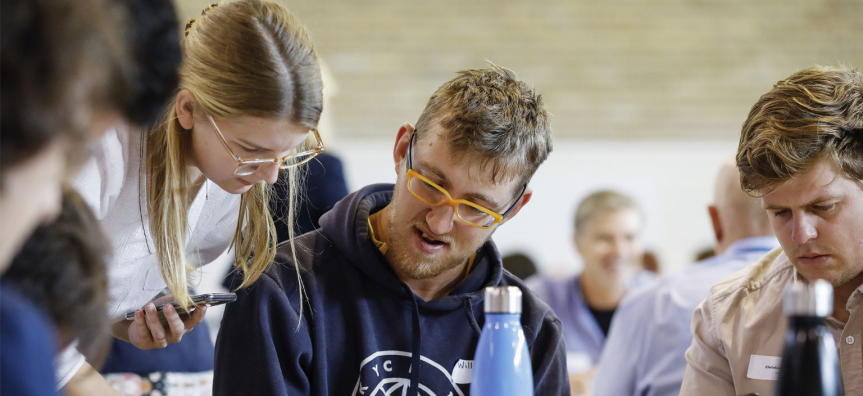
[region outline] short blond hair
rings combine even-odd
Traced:
[[[750,194],[759,195],[763,189],[781,184],[811,169],[815,163],[828,158],[836,163],[844,175],[854,180],[863,181],[863,76],[855,69],[848,67],[830,67],[818,66],[801,70],[780,81],[753,106],[742,130],[736,160],[741,176],[741,187]]]
[[[641,209],[636,200],[629,196],[620,192],[612,190],[601,190],[591,194],[580,202],[576,210],[574,221],[575,234],[580,235],[589,221],[598,216],[623,210],[632,210],[636,212],[641,216]]]
[[[482,169],[491,165],[493,182],[518,180],[519,191],[522,184],[527,183],[538,168],[547,158],[553,148],[550,120],[550,115],[543,103],[541,95],[521,80],[512,70],[489,63],[488,68],[459,71],[457,77],[442,85],[430,98],[417,123],[417,140],[421,139],[429,127],[436,121],[446,130],[448,143],[454,158],[479,159]]]

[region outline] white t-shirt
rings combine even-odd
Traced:
[[[107,263],[109,295],[109,316],[115,321],[121,320],[124,313],[141,307],[167,288],[159,270],[153,239],[150,233],[146,201],[146,182],[144,178],[143,155],[144,132],[120,126],[107,132],[94,148],[92,157],[73,181],[73,185],[95,213],[112,244],[113,252]],[[215,184],[206,181],[188,209],[188,230],[186,240],[186,255],[190,261],[200,267],[213,261],[226,251],[232,240],[238,222],[240,195],[228,193]],[[83,356],[63,351],[57,365],[58,388],[64,386],[84,362]]]

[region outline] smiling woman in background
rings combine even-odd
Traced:
[[[266,268],[274,256],[275,229],[268,211],[269,185],[277,180],[281,169],[287,169],[290,182],[296,183],[295,167],[323,150],[323,145],[315,129],[322,110],[322,84],[317,60],[307,29],[285,8],[272,2],[246,0],[208,7],[197,20],[189,21],[182,46],[183,54],[179,89],[166,108],[163,118],[145,134],[122,125],[110,130],[94,149],[94,158],[76,179],[75,186],[96,214],[113,243],[114,253],[108,264],[110,304],[109,315],[116,319],[128,311],[136,311],[134,321],[118,321],[113,328],[113,335],[141,349],[157,349],[177,342],[203,319],[207,307],[202,306],[189,313],[183,311],[192,307],[188,288],[195,269],[216,259],[232,245],[236,248],[235,266],[244,274],[245,286],[251,285]],[[152,300],[161,294],[169,294],[184,306],[182,310],[165,309],[167,327],[160,323]],[[85,362],[74,350],[66,350],[59,372],[67,381]],[[212,349],[208,356],[197,356],[212,367]]]

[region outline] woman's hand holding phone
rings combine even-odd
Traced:
[[[169,344],[180,342],[183,336],[201,323],[207,310],[207,305],[203,304],[199,305],[189,314],[179,314],[171,304],[166,304],[163,309],[164,319],[160,319],[156,306],[170,302],[174,300],[173,296],[164,296],[147,304],[141,309],[135,310],[133,322],[121,321],[115,325],[114,333],[115,337],[123,339],[131,343],[140,349],[145,350],[164,348]],[[125,326],[125,332],[122,331]]]

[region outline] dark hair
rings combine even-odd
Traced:
[[[582,232],[589,220],[598,216],[627,209],[636,211],[641,215],[642,213],[639,205],[635,199],[628,195],[614,190],[601,190],[592,193],[581,201],[577,207],[574,219],[574,226],[576,235],[581,235]]]
[[[522,253],[515,253],[503,257],[502,259],[503,267],[508,271],[520,279],[524,280],[534,275],[538,272],[535,264],[531,258]]]
[[[46,147],[60,134],[71,135],[69,139],[76,149],[87,140],[82,137],[87,133],[94,110],[118,108],[125,101],[129,81],[126,74],[126,56],[121,42],[115,39],[122,13],[113,3],[102,0],[3,0],[0,4],[0,81],[0,164],[0,169],[5,170],[26,160]]]
[[[15,257],[9,269],[3,276],[4,280],[12,283],[34,303],[49,313],[59,331],[61,344],[65,346],[73,340],[78,339],[77,349],[86,355],[92,361],[97,360],[109,335],[109,324],[107,314],[107,286],[105,261],[109,245],[96,218],[81,197],[71,189],[65,189],[62,210],[55,222],[38,227]]]
[[[129,120],[144,127],[151,126],[163,112],[167,102],[173,98],[172,94],[176,91],[179,80],[178,72],[182,58],[180,47],[180,38],[179,23],[172,0],[121,0],[128,9],[127,38],[131,50],[134,85],[132,93],[124,108],[124,113]]]
[[[853,180],[863,181],[863,75],[855,69],[848,67],[828,67],[819,66],[801,70],[780,81],[753,106],[742,129],[736,161],[741,174],[741,187],[751,194],[759,195],[764,188],[776,186],[810,170],[814,164],[824,159],[830,159],[839,167],[844,175]]]

